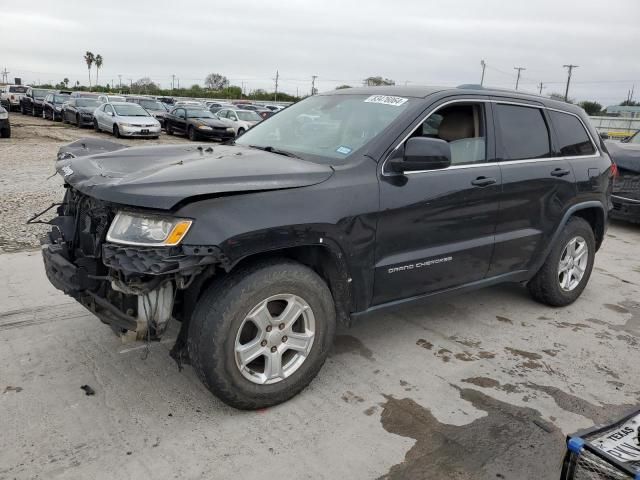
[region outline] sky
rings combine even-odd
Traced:
[[[360,0],[245,0],[237,2],[210,0],[109,0],[66,0],[62,3],[45,0],[31,0],[27,3],[0,0],[0,70],[7,68],[10,78],[21,77],[24,83],[58,83],[65,77],[88,85],[88,72],[82,56],[88,50],[105,58],[98,82],[103,85],[149,77],[164,88],[170,87],[173,74],[182,86],[203,85],[207,73],[219,72],[247,91],[260,88],[272,91],[278,70],[280,91],[302,95],[309,94],[313,74],[319,91],[330,90],[341,84],[360,85],[365,77],[379,75],[395,80],[396,84],[452,86],[480,82],[482,59],[486,62],[484,85],[514,89],[517,73],[513,67],[522,67],[519,89],[536,93],[543,82],[543,94],[564,93],[567,74],[564,64],[575,64],[569,96],[577,100],[595,100],[605,105],[621,102],[635,83],[636,100],[640,99],[640,0],[444,0]]]

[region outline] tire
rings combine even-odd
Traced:
[[[11,132],[10,128],[5,128],[7,129],[0,129],[0,138],[10,138],[10,134]]]
[[[93,126],[94,130],[96,133],[100,133],[100,129],[98,123],[96,119],[94,119],[93,122]]]
[[[173,135],[173,131],[168,123],[166,123],[165,126],[165,132],[166,134],[171,136]]]
[[[113,129],[113,135],[117,138],[121,138],[121,136],[118,125],[116,124],[114,124]]]
[[[529,292],[536,301],[554,307],[566,306],[572,303],[581,295],[589,280],[593,267],[595,256],[595,238],[594,233],[589,223],[580,217],[571,217],[567,223],[540,270],[527,285]],[[587,250],[583,255],[587,259],[577,261],[573,259],[569,260],[571,250],[570,241],[578,255],[581,248],[575,248],[583,242]],[[561,260],[566,267],[571,266],[569,270],[562,271]],[[582,269],[583,274],[578,281],[577,276]],[[577,243],[573,241],[578,239]]]
[[[238,137],[242,135],[245,131],[245,129],[243,128],[239,128],[237,132],[236,137]]]
[[[324,281],[310,268],[286,259],[272,259],[243,267],[213,282],[199,300],[190,321],[188,333],[188,351],[194,369],[207,388],[228,405],[241,409],[259,409],[282,403],[302,391],[317,374],[325,361],[334,339],[336,324],[335,306],[329,289]],[[270,337],[268,342],[253,345],[265,353],[252,360],[242,371],[236,360],[236,345],[240,340],[240,335],[247,323],[248,314],[269,298],[284,295],[300,299],[310,308],[302,311],[292,325],[313,319],[313,338],[306,357],[293,349],[283,349],[284,356],[291,352],[288,361],[285,357],[282,375],[287,375],[270,383],[257,383],[247,377],[267,374],[266,361],[271,341],[280,346],[285,345],[287,340],[292,344],[291,339]],[[263,330],[264,335],[282,335],[293,331],[277,327],[277,317],[271,317],[276,322],[270,330]],[[251,362],[263,360],[262,372]],[[296,367],[287,374],[285,369],[291,369],[292,362]],[[246,345],[254,342],[250,337]],[[271,302],[283,302],[277,298]]]
[[[189,126],[187,134],[190,141],[195,141],[197,140],[197,136],[195,130],[193,126]]]
[[[31,113],[33,117],[37,117],[37,113],[35,107],[35,105],[32,105]]]
[[[21,101],[20,106],[20,113],[23,115],[25,115],[25,112],[23,103]]]
[[[76,114],[76,127],[78,128],[82,128],[81,126],[81,122],[79,114]]]

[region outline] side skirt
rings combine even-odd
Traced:
[[[439,299],[464,293],[486,287],[503,283],[520,283],[528,281],[531,275],[528,270],[521,270],[484,279],[459,286],[408,298],[389,302],[371,307],[364,311],[352,313],[351,320],[355,321],[377,313],[395,309],[423,304],[435,299]]]

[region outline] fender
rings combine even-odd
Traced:
[[[555,230],[551,239],[545,249],[543,253],[530,269],[531,277],[536,274],[545,262],[563,230],[569,220],[576,212],[590,208],[598,208],[602,211],[604,222],[604,228],[606,231],[607,219],[607,211],[601,201],[597,200],[593,200],[591,201],[581,202],[570,207],[565,213]]]

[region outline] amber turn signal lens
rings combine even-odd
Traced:
[[[192,221],[181,221],[176,224],[167,238],[164,245],[177,245],[187,233],[191,225]]]

